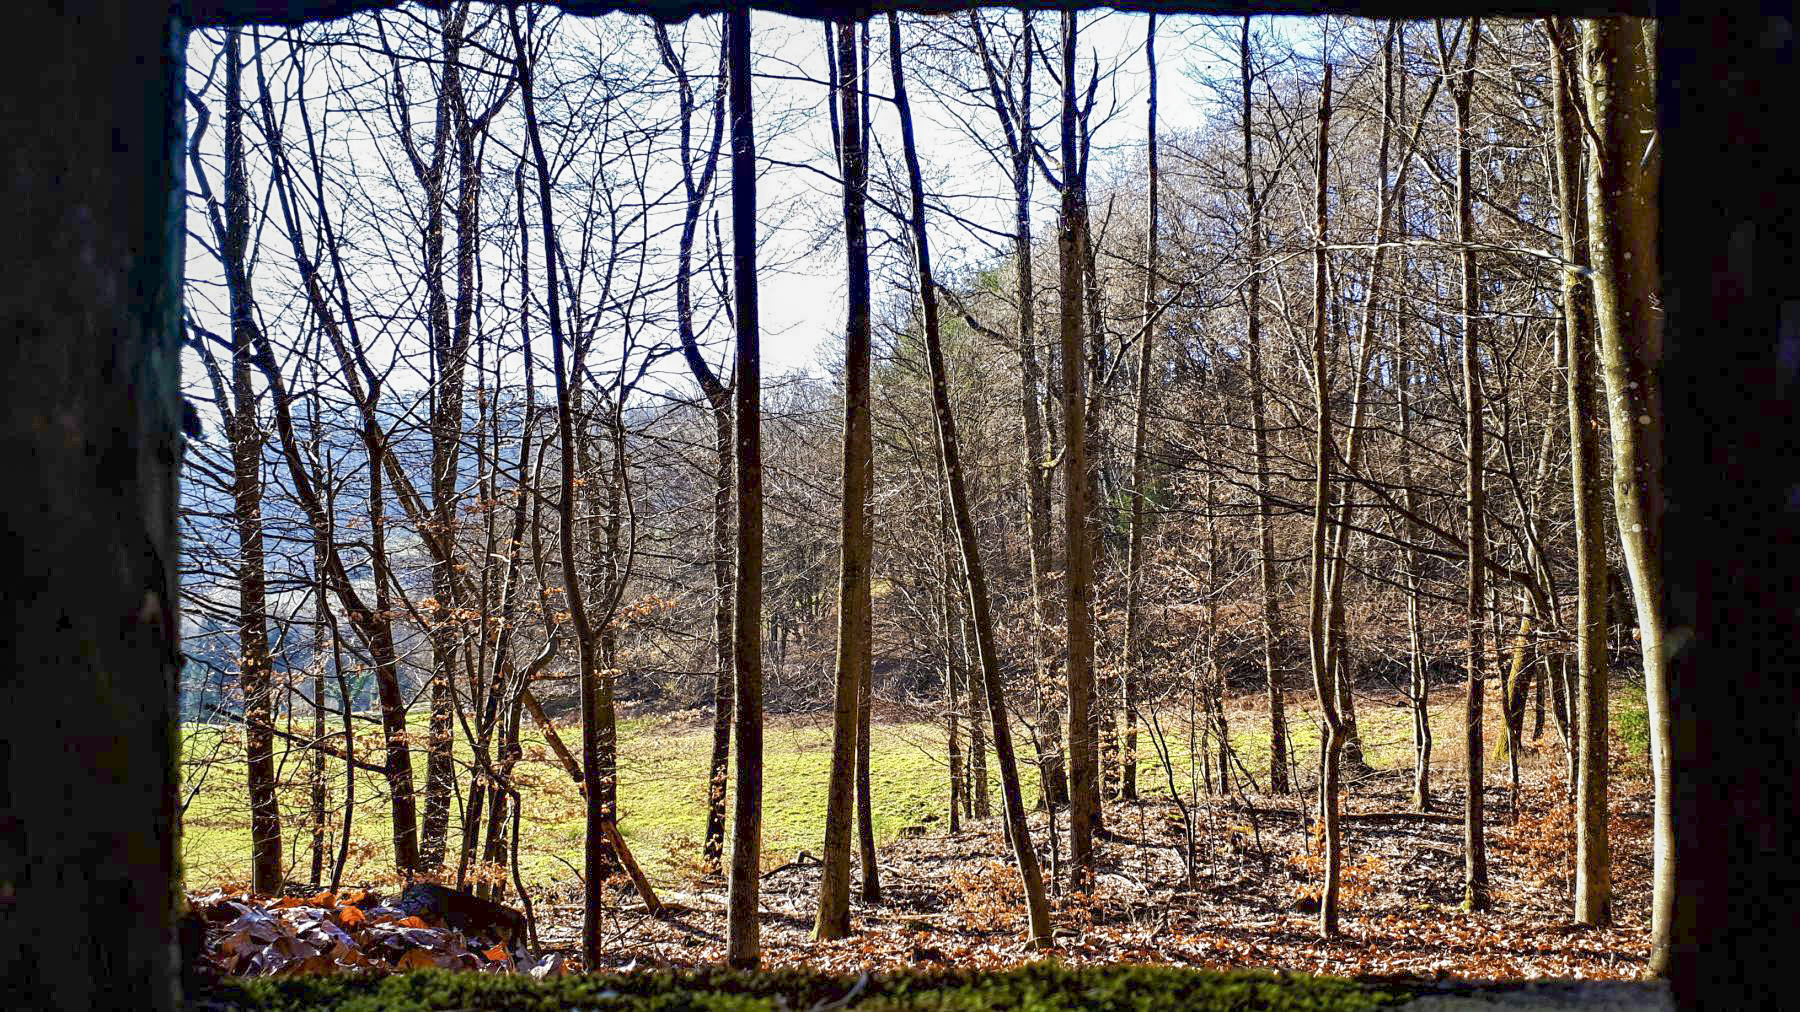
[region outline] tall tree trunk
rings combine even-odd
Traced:
[[[280,893],[283,882],[282,855],[273,752],[272,662],[267,632],[261,466],[262,446],[252,375],[254,305],[249,274],[248,241],[250,226],[249,196],[243,138],[244,111],[238,30],[232,29],[226,39],[225,182],[225,229],[221,252],[226,268],[231,326],[233,405],[219,404],[226,417],[232,453],[234,513],[239,545],[236,574],[239,591],[238,626],[240,681],[244,698],[248,796],[250,801],[252,888],[262,894]]]
[[[1317,149],[1312,358],[1316,420],[1314,500],[1309,577],[1308,642],[1314,685],[1322,713],[1320,798],[1325,850],[1325,871],[1319,907],[1321,936],[1331,939],[1337,932],[1342,841],[1339,817],[1339,777],[1344,728],[1338,708],[1338,695],[1331,681],[1328,591],[1326,576],[1326,535],[1332,472],[1326,264],[1327,217],[1327,184],[1332,66],[1326,62],[1318,116]]]
[[[1655,144],[1653,21],[1624,17],[1587,20],[1582,33],[1588,119],[1592,125],[1587,176],[1588,217],[1600,365],[1610,411],[1615,512],[1633,591],[1645,679],[1655,799],[1652,833],[1654,854],[1651,969],[1659,973],[1667,971],[1679,870],[1676,865],[1670,750],[1671,704],[1664,640],[1662,569],[1662,401],[1658,375],[1662,346],[1659,267],[1658,184],[1660,163]],[[1605,687],[1591,685],[1583,671],[1583,699]]]
[[[867,177],[862,126],[859,113],[865,74],[857,53],[855,22],[835,24],[837,74],[832,86],[839,107],[838,160],[843,179],[843,212],[848,284],[841,492],[840,568],[833,733],[819,899],[814,934],[820,940],[846,937],[850,932],[849,907],[850,842],[861,692],[870,675],[872,643],[870,570],[871,552],[869,465],[873,455],[870,404],[871,293],[865,216]]]
[[[433,607],[426,616],[432,650],[432,672],[423,817],[421,823],[421,869],[435,872],[443,863],[455,777],[452,754],[454,710],[453,685],[461,636],[455,620],[461,596],[453,554],[457,469],[462,430],[463,378],[473,304],[474,221],[479,177],[462,103],[460,48],[469,5],[465,1],[444,12],[441,32],[442,56],[433,147],[429,163],[414,159],[427,205],[424,231],[424,276],[434,369],[430,408],[432,515],[438,557],[432,560]],[[453,131],[462,155],[456,201],[459,297],[457,328],[453,328],[444,281],[444,185]]]
[[[47,1009],[130,1008],[157,1012],[182,1006],[174,918],[178,897],[179,648],[177,507],[183,446],[180,374],[185,181],[181,160],[186,24],[167,4],[82,10],[32,4],[11,11],[1,49],[14,80],[33,82],[30,94],[8,100],[7,131],[32,143],[0,171],[0,188],[12,219],[6,236],[9,279],[0,290],[0,366],[12,389],[0,405],[0,433],[12,483],[6,509],[0,681],[0,876],[7,894],[0,954],[10,1007]]]
[[[1282,795],[1289,791],[1287,731],[1283,692],[1277,658],[1278,616],[1274,580],[1275,556],[1269,485],[1268,445],[1261,330],[1262,205],[1257,196],[1253,164],[1250,17],[1244,16],[1240,36],[1240,68],[1243,108],[1243,168],[1246,205],[1250,217],[1248,229],[1247,342],[1249,359],[1256,483],[1260,621],[1270,721],[1270,791]]]
[[[758,898],[760,875],[763,730],[761,635],[763,556],[763,527],[760,404],[760,362],[756,254],[756,169],[750,71],[750,16],[747,8],[735,8],[726,14],[726,40],[731,126],[733,281],[736,304],[736,383],[737,573],[734,618],[735,725],[737,742],[733,845],[728,895],[727,960],[731,966],[752,970],[760,961]]]
[[[1484,439],[1476,319],[1479,309],[1473,247],[1473,194],[1471,179],[1470,109],[1481,24],[1479,17],[1468,21],[1462,68],[1452,69],[1441,20],[1438,24],[1440,62],[1445,75],[1457,74],[1452,89],[1457,135],[1457,238],[1460,250],[1462,357],[1466,443],[1465,489],[1467,561],[1466,628],[1467,697],[1465,715],[1465,747],[1467,758],[1467,796],[1464,815],[1464,908],[1484,911],[1489,905],[1487,860],[1485,850],[1483,788],[1484,634],[1482,619],[1486,596],[1485,551],[1485,511],[1483,495]]]
[[[990,602],[965,485],[940,338],[936,292],[933,281],[925,217],[925,195],[901,59],[901,41],[898,17],[889,13],[890,65],[911,194],[909,222],[916,260],[939,453],[944,463],[953,520],[961,553],[967,600],[973,622],[1001,777],[1007,828],[1025,895],[1031,942],[1038,947],[1048,947],[1051,937],[1050,914],[1034,849],[1031,845],[1005,704],[990,614]]]
[[[1577,105],[1581,100],[1577,43],[1573,21],[1552,17],[1545,21],[1550,36],[1556,125],[1556,163],[1562,255],[1570,266],[1561,271],[1563,322],[1568,353],[1566,392],[1571,453],[1570,462],[1578,580],[1576,646],[1580,692],[1574,699],[1576,856],[1575,922],[1595,926],[1609,923],[1611,910],[1611,862],[1608,832],[1608,679],[1605,636],[1608,622],[1605,579],[1604,489],[1598,436],[1599,406],[1596,400],[1591,289],[1571,266],[1588,262],[1589,251],[1583,214],[1582,131]]]
[[[1131,526],[1127,565],[1127,589],[1122,706],[1125,724],[1120,795],[1133,801],[1137,796],[1137,710],[1139,703],[1139,681],[1135,670],[1140,661],[1143,534],[1147,523],[1145,497],[1148,475],[1147,423],[1157,295],[1158,183],[1158,172],[1155,38],[1156,20],[1153,13],[1146,26],[1146,63],[1149,85],[1147,107],[1148,204],[1146,226],[1145,272],[1134,428],[1131,505]]]
[[[249,335],[255,346],[254,360],[268,384],[277,430],[295,493],[317,537],[326,538],[328,581],[373,662],[386,754],[386,778],[391,804],[392,839],[397,871],[409,881],[418,867],[418,826],[405,702],[400,685],[400,665],[388,602],[391,577],[386,550],[381,468],[392,462],[379,419],[380,378],[370,370],[356,338],[354,318],[339,320],[328,301],[318,265],[308,253],[297,215],[298,199],[286,166],[281,137],[260,55],[256,56],[262,129],[271,142],[273,182],[295,265],[302,282],[308,308],[333,347],[360,415],[362,441],[369,461],[369,558],[375,589],[373,608],[357,591],[330,534],[335,523],[329,487],[322,498],[303,456],[292,418],[292,400],[266,332],[252,323]],[[319,223],[321,248],[335,252],[337,244],[321,198]],[[301,120],[316,178],[321,169],[304,105],[300,103]],[[342,293],[344,272],[333,255]]]
[[[1064,544],[1067,614],[1068,763],[1069,767],[1071,882],[1077,891],[1087,888],[1095,872],[1094,839],[1099,819],[1099,767],[1094,727],[1093,611],[1092,606],[1093,561],[1089,525],[1093,505],[1089,480],[1083,307],[1081,225],[1084,217],[1077,138],[1077,104],[1075,80],[1076,13],[1066,10],[1062,16],[1063,47],[1062,168],[1058,242],[1060,273],[1060,319],[1065,489]]]
[[[602,759],[599,643],[588,613],[584,582],[581,578],[575,546],[575,487],[577,439],[575,421],[579,361],[573,363],[561,311],[560,263],[551,196],[553,179],[539,129],[534,92],[534,68],[515,8],[508,11],[530,153],[536,172],[545,274],[544,298],[552,341],[559,451],[558,540],[565,600],[577,648],[582,736],[582,761],[585,832],[584,836],[582,961],[589,970],[599,965],[603,883],[611,869],[605,831],[610,815],[605,792],[598,787]]]

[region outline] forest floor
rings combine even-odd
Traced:
[[[1413,812],[1410,731],[1400,746],[1400,709],[1374,699],[1362,711],[1370,769],[1346,776],[1342,933],[1331,943],[1318,939],[1316,905],[1323,864],[1311,790],[1275,797],[1237,783],[1228,795],[1192,793],[1184,760],[1175,779],[1195,817],[1192,879],[1184,868],[1186,831],[1160,766],[1145,766],[1141,801],[1108,801],[1104,815],[1112,834],[1099,847],[1100,872],[1091,895],[1054,894],[1057,957],[1072,963],[1131,961],[1216,968],[1255,966],[1316,973],[1510,980],[1539,978],[1632,979],[1643,975],[1648,951],[1651,794],[1641,725],[1641,700],[1628,685],[1616,693],[1611,826],[1615,924],[1607,929],[1580,929],[1569,923],[1574,849],[1561,744],[1551,723],[1523,749],[1516,817],[1503,749],[1489,752],[1484,795],[1492,908],[1482,913],[1463,912],[1463,758],[1449,711],[1460,717],[1461,694],[1439,691],[1430,811]],[[763,879],[762,947],[767,965],[844,972],[926,965],[999,968],[1038,958],[1024,943],[1020,888],[996,816],[950,834],[941,818],[913,827],[880,850],[881,902],[854,902],[855,938],[826,944],[810,940],[820,871],[816,861],[782,853]],[[652,919],[621,881],[605,924],[607,968],[704,965],[723,958],[724,882],[692,878],[661,889],[672,916]],[[579,933],[578,887],[572,883],[538,897],[544,947],[574,951]],[[1256,764],[1258,698],[1248,693],[1231,706],[1232,740],[1258,781],[1266,783],[1266,730],[1262,763]],[[1039,809],[1029,819],[1047,877],[1052,879],[1047,815]],[[1288,713],[1298,738],[1311,723],[1303,704]],[[1066,819],[1059,813],[1056,855],[1067,855]],[[1499,727],[1490,725],[1487,742],[1502,741]]]
[[[1072,964],[1121,961],[1218,968],[1261,967],[1349,976],[1386,975],[1502,980],[1541,978],[1633,979],[1643,975],[1648,948],[1649,811],[1647,786],[1623,777],[1612,808],[1616,924],[1608,929],[1579,929],[1569,923],[1572,833],[1555,764],[1538,755],[1527,761],[1517,820],[1509,819],[1509,789],[1487,788],[1491,911],[1463,912],[1462,792],[1442,782],[1429,814],[1410,812],[1410,782],[1396,773],[1370,773],[1347,795],[1342,935],[1330,943],[1318,939],[1316,901],[1322,868],[1307,795],[1200,798],[1192,882],[1184,874],[1185,833],[1179,808],[1166,796],[1105,806],[1111,836],[1099,846],[1100,872],[1091,895],[1054,895],[1057,957]],[[1021,891],[996,819],[990,817],[958,833],[898,839],[880,851],[881,903],[853,903],[855,938],[826,944],[810,940],[820,871],[812,860],[783,865],[763,877],[762,945],[766,964],[846,973],[932,964],[962,968],[1002,968],[1039,958],[1024,945]],[[701,888],[664,890],[661,897],[673,916],[652,919],[629,893],[617,890],[606,928],[607,967],[697,966],[722,959],[725,893],[720,881]],[[579,936],[578,896],[540,898],[540,937],[545,947],[574,950]],[[1029,822],[1042,853],[1048,818],[1038,811]]]
[[[1228,704],[1232,742],[1250,779],[1235,775],[1230,794],[1208,794],[1189,776],[1187,728],[1164,716],[1175,777],[1150,760],[1139,773],[1144,799],[1108,801],[1097,883],[1090,895],[1054,894],[1057,958],[1071,964],[1138,962],[1209,968],[1257,967],[1338,975],[1513,980],[1540,978],[1633,979],[1643,975],[1648,948],[1650,797],[1639,694],[1621,685],[1614,700],[1612,819],[1614,926],[1580,930],[1569,923],[1573,846],[1560,741],[1551,722],[1522,751],[1522,787],[1514,817],[1504,751],[1490,750],[1484,791],[1492,909],[1475,914],[1462,911],[1463,877],[1460,692],[1437,691],[1432,722],[1436,731],[1430,812],[1412,812],[1410,722],[1395,701],[1371,697],[1359,705],[1369,769],[1346,776],[1342,933],[1330,943],[1318,939],[1316,901],[1322,866],[1307,763],[1295,766],[1302,789],[1285,797],[1262,793],[1268,766],[1266,716],[1256,692]],[[837,973],[916,968],[998,969],[1039,959],[1022,941],[1022,900],[998,818],[968,820],[958,834],[945,832],[941,731],[902,719],[877,725],[875,773],[882,901],[853,903],[854,938],[826,944],[810,940],[820,869],[810,854],[820,836],[828,731],[804,722],[769,737],[764,855],[762,943],[765,965]],[[705,966],[723,958],[725,882],[698,874],[686,835],[658,838],[659,826],[694,819],[686,766],[703,775],[705,729],[662,718],[621,736],[638,772],[661,770],[655,789],[636,805],[621,776],[623,821],[666,906],[666,917],[652,918],[622,879],[610,884],[600,970]],[[527,827],[523,850],[549,851],[558,861],[530,865],[541,952],[562,951],[574,967],[580,926],[579,843],[542,832],[578,830],[576,806],[546,769],[555,814]],[[365,861],[352,870],[379,869],[379,808],[358,815]],[[1310,712],[1296,693],[1288,711],[1298,758],[1312,755]],[[1167,790],[1171,778],[1194,812],[1194,869],[1186,874],[1183,815]],[[1029,819],[1047,879],[1055,880],[1046,814],[1039,809]],[[242,784],[221,771],[206,804],[223,806]],[[1067,856],[1066,816],[1059,812],[1055,857]],[[197,876],[190,863],[189,889],[230,884]],[[1487,727],[1490,746],[1504,738],[1496,719]],[[1028,806],[1038,795],[1026,765]]]

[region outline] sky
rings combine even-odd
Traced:
[[[756,11],[753,16],[759,153],[766,161],[758,189],[766,248],[759,264],[764,372],[772,377],[791,370],[820,375],[829,372],[843,324],[845,290],[838,185],[818,170],[833,168],[822,23]],[[932,94],[932,76],[909,62],[908,83],[928,188],[958,215],[996,231],[988,236],[936,215],[931,222],[934,262],[942,275],[1001,258],[1012,215],[1010,186],[989,156]],[[1145,15],[1101,11],[1081,15],[1082,78],[1094,59],[1117,71],[1101,83],[1091,177],[1104,178],[1108,159],[1137,159],[1146,135]],[[1217,113],[1204,77],[1236,77],[1236,19],[1183,17],[1158,19],[1159,120],[1164,130],[1190,128]],[[875,19],[871,88],[879,97],[890,94],[885,19]],[[897,160],[900,135],[890,105],[872,102],[874,142]],[[1256,18],[1256,31],[1293,39],[1309,34],[1305,18]],[[1039,235],[1053,218],[1055,196],[1041,176],[1033,182]],[[201,248],[189,248],[190,278],[217,280],[217,265]],[[194,87],[211,63],[211,43],[202,38],[189,48]],[[285,245],[271,215],[259,246],[271,261],[283,260]],[[351,142],[350,158],[372,170],[395,153]],[[195,302],[190,307],[202,324],[221,334],[228,330],[216,309]],[[666,360],[659,368],[667,383],[692,385],[678,361]],[[719,27],[691,20],[686,27],[709,50]],[[190,202],[190,227],[196,235],[211,236],[199,201]],[[872,208],[871,232],[896,232],[899,225]],[[1034,87],[1042,99],[1057,85],[1040,67]],[[423,374],[394,376],[395,391],[423,384]],[[908,43],[927,34],[922,24],[902,19]],[[1056,17],[1046,15],[1038,23],[1053,46],[1057,32]],[[1055,151],[1055,120],[1050,119],[1039,139]],[[900,296],[877,277],[877,303]],[[328,77],[324,70],[309,71],[309,92]],[[990,117],[977,112],[972,122],[997,134]],[[214,123],[206,147],[216,153],[221,129]],[[727,341],[715,330],[716,365]],[[729,180],[729,164],[720,166],[721,193]],[[195,361],[188,382],[204,382]],[[216,103],[222,85],[215,82],[209,100]],[[246,70],[246,95],[253,95],[253,80]],[[223,183],[214,160],[212,186]],[[696,53],[689,66],[704,65],[704,57]],[[213,286],[219,309],[224,295]]]

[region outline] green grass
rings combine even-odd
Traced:
[[[618,729],[620,826],[636,857],[657,885],[679,884],[688,877],[700,852],[705,820],[705,785],[711,753],[710,725],[647,718],[622,721]],[[250,840],[240,744],[234,731],[212,726],[187,728],[186,775],[200,778],[199,761],[217,750],[184,819],[183,860],[189,888],[245,882]],[[825,722],[775,720],[765,729],[763,855],[766,868],[794,859],[798,850],[818,851],[822,840],[831,733]],[[944,730],[931,724],[891,723],[875,727],[871,750],[873,824],[879,844],[894,839],[902,827],[919,824],[942,825],[947,815],[947,772],[943,762]],[[573,882],[582,858],[583,820],[580,795],[533,728],[524,735],[526,758],[516,773],[526,802],[521,829],[521,870],[528,883]],[[385,782],[379,774],[359,772],[346,883],[382,882],[392,877],[390,815]],[[281,757],[283,781],[293,783],[282,795],[284,847],[294,880],[310,877],[305,755],[298,751]],[[342,763],[328,762],[329,812],[342,810]],[[376,763],[381,757],[378,731],[359,732],[358,755]],[[569,747],[579,749],[579,729],[558,729]],[[460,802],[453,807],[451,841],[460,839]],[[415,783],[423,783],[423,754],[414,750]],[[998,806],[998,770],[989,762],[994,802]],[[1034,772],[1025,768],[1028,797],[1036,790]],[[332,825],[330,853],[334,854],[340,824]],[[458,760],[467,760],[468,749],[459,742]]]
[[[685,885],[698,865],[705,820],[704,792],[711,747],[710,724],[644,717],[619,723],[620,826],[641,865],[659,886]],[[230,728],[189,726],[185,772],[200,781],[184,820],[183,856],[189,888],[243,883],[247,877],[249,834],[241,745]],[[765,869],[794,859],[798,850],[818,851],[822,838],[830,752],[830,730],[823,716],[815,720],[776,718],[765,729],[763,858]],[[877,723],[872,742],[873,819],[878,844],[894,840],[902,827],[925,824],[940,832],[948,815],[945,730],[934,723]],[[525,733],[526,758],[516,773],[526,802],[521,834],[521,870],[529,884],[574,883],[582,855],[583,823],[580,797],[533,727]],[[347,884],[379,884],[393,879],[387,788],[380,775],[359,772]],[[1412,719],[1405,705],[1363,697],[1357,712],[1366,761],[1375,769],[1409,769],[1412,762]],[[292,880],[310,878],[305,752],[278,754],[284,781],[293,784],[282,795],[284,842]],[[1231,741],[1240,761],[1265,788],[1269,763],[1269,724],[1262,708],[1228,708]],[[1444,686],[1433,691],[1432,716],[1440,775],[1460,768],[1461,687]],[[1641,683],[1629,678],[1615,684],[1611,712],[1614,735],[1639,755],[1647,754],[1648,730]],[[1286,696],[1290,748],[1301,776],[1310,776],[1318,749],[1317,708],[1309,692],[1294,690]],[[1187,708],[1172,706],[1158,718],[1172,757],[1177,790],[1189,787]],[[1167,793],[1167,780],[1149,728],[1139,726],[1139,787],[1146,797]],[[382,757],[378,730],[368,724],[359,741],[359,754],[375,763]],[[342,807],[342,765],[329,762],[330,813]],[[1499,706],[1491,694],[1487,710],[1489,742],[1503,741]],[[1037,800],[1036,771],[1028,761],[1020,765],[1028,805]],[[998,767],[989,760],[993,808],[999,809]],[[452,811],[452,854],[461,829],[459,801]],[[571,748],[579,748],[579,730],[566,727],[559,731]],[[414,751],[415,781],[423,783],[424,756]],[[1555,731],[1546,726],[1544,747],[1555,748]],[[330,853],[335,855],[338,825],[332,825]],[[459,742],[458,759],[467,761],[467,748]],[[1031,740],[1021,725],[1014,740]]]
[[[1622,682],[1614,682],[1609,701],[1609,726],[1615,739],[1627,745],[1633,755],[1648,756],[1650,735],[1645,690],[1641,677]]]
[[[851,1002],[843,1002],[860,982],[807,972],[781,971],[752,974],[713,969],[681,972],[649,971],[628,975],[568,977],[541,982],[522,977],[429,971],[378,978],[358,975],[223,981],[207,997],[228,1007],[285,1012],[326,1008],[349,1012],[422,1012],[451,1009],[544,1012],[567,1009],[752,1012],[849,1006],[869,1012],[906,1009],[957,1012],[1016,1009],[1032,1012],[1146,1012],[1169,1009],[1221,1012],[1250,1009],[1356,1012],[1391,1007],[1411,996],[1413,989],[1404,986],[1365,984],[1339,978],[1243,971],[1224,973],[1173,968],[1123,965],[1074,969],[1049,960],[1010,971],[880,975],[863,981]]]

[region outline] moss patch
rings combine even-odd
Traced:
[[[327,1008],[346,1012],[422,1012],[453,1009],[546,1012],[565,1009],[742,1012],[841,1007],[870,1011],[907,1009],[965,1012],[997,1010],[1128,1012],[1181,1009],[1221,1012],[1253,1009],[1358,1012],[1391,1007],[1412,996],[1414,989],[1399,984],[1364,984],[1340,978],[1244,972],[1231,973],[1129,965],[1075,969],[1048,961],[1000,973],[901,974],[871,977],[858,988],[858,981],[798,971],[739,973],[720,969],[570,977],[542,982],[520,977],[427,971],[386,977],[346,976],[222,982],[202,998],[216,1006],[284,1012]]]

